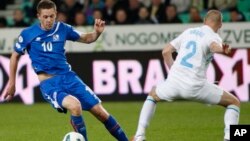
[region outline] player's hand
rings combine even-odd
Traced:
[[[96,33],[97,32],[99,34],[103,32],[104,30],[105,25],[105,21],[104,21],[100,19],[95,19],[94,29]]]
[[[229,45],[225,43],[223,43],[222,46],[224,53],[227,54],[231,53],[231,47],[229,47]]]
[[[9,85],[5,94],[4,97],[5,100],[10,101],[14,96],[15,92],[16,88],[15,90],[15,85]]]

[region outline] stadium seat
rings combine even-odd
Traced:
[[[189,14],[187,13],[182,13],[184,14],[179,14],[179,18],[181,19],[183,23],[189,23]]]
[[[247,21],[250,21],[250,12],[243,12],[244,15]]]
[[[237,7],[240,11],[245,12],[249,11],[250,9],[250,0],[238,0],[237,3]]]
[[[230,20],[230,13],[228,12],[222,12],[223,18],[223,22],[229,22]]]

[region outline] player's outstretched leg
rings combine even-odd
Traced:
[[[230,125],[237,125],[239,122],[239,116],[240,110],[239,106],[238,106],[231,104],[232,105],[228,105],[225,112],[224,117],[225,128],[224,130],[225,134],[224,139],[229,141],[230,139]]]
[[[85,124],[82,116],[82,107],[80,101],[76,98],[73,96],[69,95],[65,97],[62,102],[63,107],[70,111],[71,115],[71,123],[75,131],[78,132],[83,135],[86,141],[88,141],[87,136]]]
[[[155,88],[153,88],[149,94],[149,95],[146,99],[141,110],[138,125],[137,130],[135,135],[132,141],[145,141],[146,139],[145,135],[146,133],[146,128],[148,127],[149,123],[153,116],[155,112],[156,106],[157,101],[160,101],[160,98],[156,95]]]
[[[82,134],[85,139],[85,141],[88,141],[87,136],[86,127],[82,116],[75,116],[71,115],[71,124],[75,131],[81,134]]]
[[[146,133],[146,128],[148,127],[149,123],[155,112],[156,106],[156,101],[152,96],[148,96],[144,103],[140,114],[137,130],[135,136],[134,135],[133,141],[145,141],[146,139],[145,135]]]
[[[240,105],[240,102],[236,97],[229,93],[224,91],[220,102],[219,105],[226,107],[226,110],[224,116],[225,129],[224,130],[225,134],[224,135],[224,139],[225,141],[229,141],[230,139],[230,125],[237,125],[239,122]]]
[[[103,122],[106,128],[111,134],[113,136],[119,141],[128,141],[128,140],[124,132],[120,126],[114,118],[115,117],[113,117],[110,115],[107,120]]]
[[[103,123],[108,131],[109,131],[111,135],[115,137],[118,141],[128,141],[128,139],[126,135],[122,129],[119,124],[115,119],[115,118],[108,113],[102,106],[101,104],[98,104],[94,106],[90,111],[93,115]]]

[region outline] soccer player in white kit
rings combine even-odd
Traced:
[[[216,32],[222,27],[222,15],[220,11],[216,10],[209,10],[204,19],[204,25],[196,28],[190,28],[186,30],[176,38],[166,45],[162,52],[164,60],[170,70],[167,79],[152,89],[144,103],[141,111],[137,130],[133,140],[136,141],[141,141],[146,140],[145,135],[146,129],[155,111],[157,101],[164,100],[169,101],[173,101],[177,99],[183,99],[201,102],[204,103],[224,106],[226,110],[224,117],[225,126],[224,133],[225,131],[224,140],[226,141],[230,141],[229,128],[231,124],[238,124],[239,120],[240,104],[239,100],[235,96],[230,93],[225,91],[214,84],[210,83],[206,80],[206,72],[208,65],[212,58],[213,53],[223,53],[227,54],[230,53],[230,47],[226,44],[222,44],[222,40]],[[172,55],[174,51],[179,52],[176,59],[174,62]]]

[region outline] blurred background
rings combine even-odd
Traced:
[[[135,133],[141,107],[148,93],[152,87],[166,78],[168,74],[168,70],[162,59],[161,51],[166,44],[186,29],[190,27],[201,26],[205,13],[210,9],[219,9],[223,14],[223,26],[219,33],[224,42],[228,43],[233,49],[231,55],[214,55],[213,59],[208,68],[207,77],[209,81],[218,85],[237,96],[241,102],[240,124],[249,124],[250,96],[250,0],[53,0],[56,4],[58,9],[57,20],[73,25],[78,30],[84,32],[93,31],[94,18],[100,18],[105,20],[107,27],[97,41],[91,44],[83,44],[67,41],[65,46],[67,58],[73,69],[82,79],[103,101],[104,106],[116,117],[126,132],[130,139]],[[37,77],[32,68],[28,54],[21,56],[17,70],[16,89],[16,94],[12,102],[5,102],[2,97],[6,90],[9,76],[9,63],[14,44],[23,29],[38,22],[36,18],[36,6],[40,0],[0,0],[0,110],[1,114],[0,123],[0,141],[25,141],[29,140],[36,141],[52,141],[61,140],[67,132],[72,131],[72,127],[68,123],[70,115],[66,116],[59,114],[42,98]],[[218,106],[202,105],[196,103],[180,101],[172,103],[164,102],[158,102],[157,111],[148,131],[147,140],[162,141],[169,139],[175,141],[218,141],[223,139],[223,119],[224,109]],[[104,141],[114,140],[94,117],[87,112],[83,112],[88,130],[89,140]]]
[[[247,0],[180,0],[52,0],[56,3],[58,10],[58,20],[68,23],[75,26],[80,26],[93,25],[95,18],[100,18],[106,21],[106,25],[118,25],[151,24],[163,24],[186,23],[201,23],[204,15],[208,9],[219,9],[223,14],[225,22],[246,22],[250,20],[250,15],[249,8],[250,2]],[[36,17],[36,6],[40,0],[1,0],[0,11],[0,28],[9,27],[25,27],[37,22]]]
[[[95,17],[105,20],[107,26],[104,32],[96,42],[91,44],[82,44],[71,42],[67,42],[65,47],[67,52],[68,61],[72,66],[73,70],[89,85],[100,98],[105,101],[140,101],[144,100],[151,88],[158,83],[167,77],[168,71],[162,59],[161,52],[165,44],[180,34],[186,28],[198,26],[202,25],[204,15],[210,9],[219,9],[223,14],[223,27],[219,32],[225,43],[229,43],[233,50],[232,54],[228,55],[215,55],[213,61],[209,66],[207,76],[210,82],[215,83],[234,94],[243,102],[249,102],[250,94],[250,1],[248,0],[53,0],[56,4],[58,9],[57,20],[71,24],[79,30],[85,32],[92,31]],[[9,70],[9,58],[16,40],[22,29],[38,22],[36,18],[36,7],[39,0],[1,0],[0,7],[0,94],[4,93],[8,82]],[[23,55],[20,59],[17,78],[17,92],[14,101],[28,104],[32,104],[36,102],[45,102],[42,98],[38,87],[39,83],[32,69],[29,59],[27,55]]]

